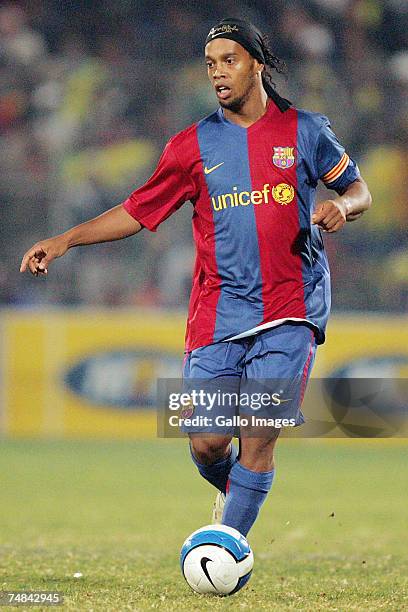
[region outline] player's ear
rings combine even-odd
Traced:
[[[261,75],[263,71],[265,66],[257,60],[255,58],[255,66],[256,72],[260,75]]]

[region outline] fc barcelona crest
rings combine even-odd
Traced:
[[[274,147],[273,162],[274,165],[281,169],[285,169],[289,168],[293,166],[295,161],[294,153],[294,148],[290,147],[285,147],[277,146],[279,147]]]

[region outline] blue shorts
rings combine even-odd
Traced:
[[[304,417],[300,409],[307,382],[315,359],[316,346],[314,330],[302,323],[290,322],[266,330],[256,335],[237,340],[216,343],[196,349],[186,355],[183,368],[183,391],[190,393],[198,387],[206,392],[198,397],[197,393],[188,411],[185,411],[181,429],[189,433],[218,433],[223,435],[233,433],[237,436],[237,427],[244,418],[254,419],[251,424],[267,423],[262,419],[269,419],[268,424],[277,423],[277,427],[288,426],[296,426],[304,423]],[[205,423],[199,417],[207,417]]]

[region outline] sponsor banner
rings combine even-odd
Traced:
[[[185,317],[181,315],[152,314],[148,312],[114,311],[75,311],[68,312],[3,312],[1,353],[2,361],[1,425],[3,434],[11,436],[90,437],[123,438],[152,437],[156,435],[156,418],[154,402],[156,381],[159,376],[181,376]]]
[[[155,311],[89,310],[25,312],[2,311],[0,355],[0,431],[2,435],[19,436],[134,438],[157,436],[157,379],[180,379],[182,369],[185,313],[171,314]],[[406,318],[366,316],[333,317],[328,328],[326,344],[319,348],[312,378],[377,378],[408,379],[408,327]],[[303,411],[308,419],[306,404]]]

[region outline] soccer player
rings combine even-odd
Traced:
[[[333,233],[341,230],[346,222],[358,218],[371,205],[371,197],[356,165],[338,141],[326,117],[294,107],[277,93],[271,81],[272,70],[282,71],[283,62],[273,55],[264,36],[251,24],[238,19],[225,19],[211,29],[205,42],[205,58],[209,79],[219,104],[218,110],[170,139],[151,178],[124,202],[103,214],[60,235],[37,243],[22,257],[21,272],[29,268],[33,275],[46,274],[50,263],[72,247],[126,238],[146,228],[152,232],[185,202],[191,201],[193,208],[193,231],[197,254],[188,316],[183,379],[230,379],[240,385],[249,380],[286,379],[297,385],[298,402],[288,402],[288,414],[298,425],[304,421],[300,406],[306,384],[315,358],[316,346],[324,342],[330,303],[329,271],[321,232]],[[217,509],[223,523],[247,535],[271,487],[274,475],[274,449],[279,431],[273,428],[268,435],[241,437],[239,455],[230,432],[189,431],[191,455],[201,475],[219,490]],[[320,180],[338,196],[315,203],[316,188]]]

